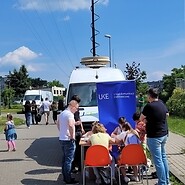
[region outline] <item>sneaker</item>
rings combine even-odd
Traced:
[[[66,184],[71,185],[75,184],[79,184],[79,181],[77,181],[73,179],[69,182],[66,182]]]
[[[124,180],[126,183],[130,182],[130,177],[129,179],[126,175],[124,178]]]
[[[16,151],[15,147],[12,151]]]

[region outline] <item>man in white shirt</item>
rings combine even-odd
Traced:
[[[62,172],[64,180],[66,184],[77,184],[78,182],[71,177],[71,171],[72,163],[74,158],[75,148],[76,148],[75,141],[75,123],[74,114],[78,109],[79,105],[77,101],[73,100],[71,101],[70,101],[68,106],[63,112],[62,111],[58,117],[57,123],[57,127],[59,131],[59,139],[61,147],[62,157]]]
[[[49,119],[50,110],[51,106],[51,101],[50,103],[47,97],[46,97],[42,104],[45,118],[46,124],[47,126],[49,123],[48,121]]]

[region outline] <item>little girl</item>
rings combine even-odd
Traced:
[[[15,130],[15,126],[13,121],[13,117],[12,115],[8,113],[7,116],[7,120],[4,130],[5,135],[7,143],[8,148],[7,151],[11,151],[11,145],[12,147],[12,151],[16,151],[16,147],[15,140],[17,139],[17,135]]]
[[[124,146],[131,144],[140,144],[141,142],[138,134],[137,131],[134,130],[129,123],[126,123],[124,126],[124,130],[126,131],[122,131],[122,133],[116,136],[118,137],[115,138],[118,143],[121,141],[126,145]],[[133,166],[134,177],[133,175],[132,180],[133,180],[137,182],[139,181],[138,174],[138,170],[137,166]],[[121,171],[124,178],[124,180],[127,184],[130,180],[131,179],[126,176],[126,172],[125,168],[121,168]],[[117,159],[119,162],[120,156]]]

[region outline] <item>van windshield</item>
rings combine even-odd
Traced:
[[[41,100],[41,95],[25,95],[24,98],[25,101],[30,100],[28,101],[33,100]]]
[[[94,83],[90,82],[92,83],[80,83],[70,84],[68,94],[68,102],[66,103],[69,103],[69,101],[74,94],[75,96],[75,94],[79,96],[81,100],[80,105],[82,107],[86,107],[97,106],[96,88],[96,83],[92,82]]]

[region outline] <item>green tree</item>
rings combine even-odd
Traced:
[[[59,81],[55,79],[56,80],[51,81],[53,82],[48,82],[48,86],[51,87],[55,86],[58,87],[64,87],[64,85],[59,82]]]
[[[9,75],[7,76],[6,85],[11,87],[15,92],[15,97],[19,98],[23,98],[22,97],[27,89],[29,89],[29,88],[31,84],[30,80],[29,75],[25,66],[26,65],[22,65],[19,70],[18,72],[15,68],[13,71],[14,72],[9,72]]]
[[[147,83],[140,83],[138,87],[138,92],[143,94],[144,95],[145,95],[149,87]]]
[[[39,88],[47,87],[47,83],[49,83],[45,80],[40,79],[42,78],[33,78],[35,79],[31,78],[30,81],[31,79],[31,87],[36,88],[40,89]]]
[[[161,97],[161,98],[164,102],[168,102],[166,101],[172,96],[173,92],[173,91],[176,87],[176,80],[179,78],[181,78],[185,79],[185,65],[182,65],[181,68],[174,68],[171,70],[171,74],[169,75],[164,75],[162,81],[163,79],[163,90],[160,97]]]
[[[9,85],[9,87],[7,87],[3,90],[2,95],[2,99],[4,103],[4,106],[7,107],[7,105],[10,110],[11,106],[13,99],[15,95],[15,91],[13,89],[13,87],[12,89]]]
[[[176,116],[183,117],[185,117],[185,90],[180,88],[175,88],[172,94],[172,95],[167,102],[167,104],[170,114],[172,114]]]
[[[141,71],[140,67],[140,63],[137,64],[136,62],[132,62],[132,63],[130,66],[127,62],[126,65],[126,70],[124,71],[126,74],[126,79],[129,80],[135,80],[136,82],[136,86],[137,90],[141,88],[139,87],[143,81],[144,80],[145,80],[147,76],[145,71]]]

